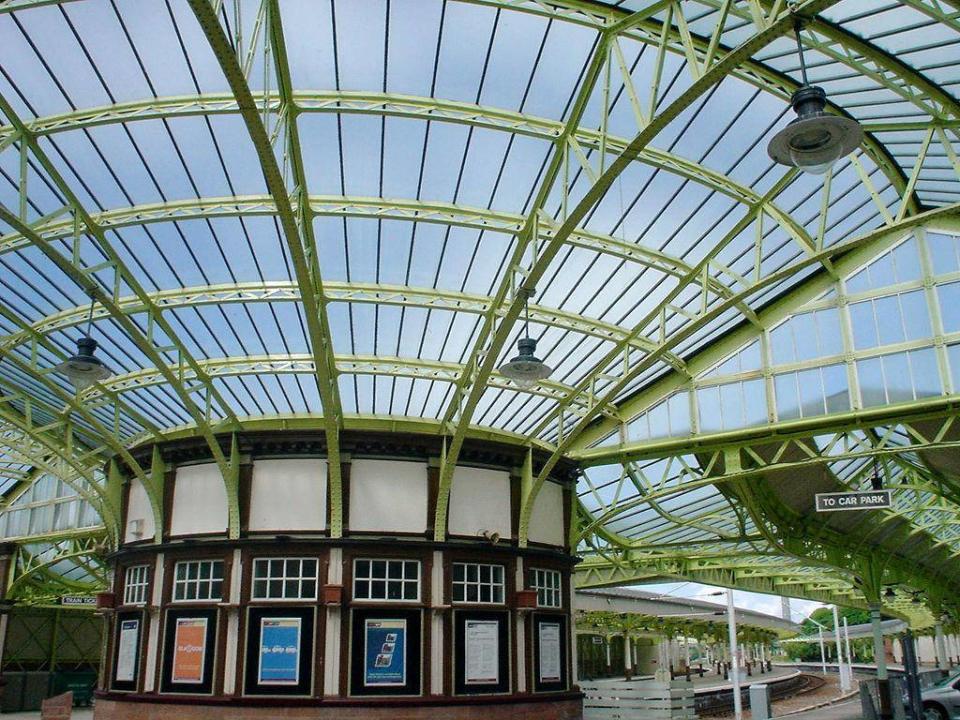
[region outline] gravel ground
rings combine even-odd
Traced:
[[[837,675],[828,675],[824,685],[815,690],[788,698],[773,701],[773,715],[776,717],[840,697],[839,679]],[[727,715],[716,715],[710,716],[709,720],[733,720],[734,716],[731,712]],[[748,720],[751,716],[749,709],[744,707],[744,719]],[[806,673],[812,675],[820,675],[813,673]]]

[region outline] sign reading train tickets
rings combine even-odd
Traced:
[[[60,604],[64,607],[96,607],[96,598],[91,596],[67,595],[60,597]]]
[[[857,510],[864,510],[890,508],[892,504],[891,490],[874,490],[870,491],[839,493],[819,493],[815,495],[817,512],[827,512]]]

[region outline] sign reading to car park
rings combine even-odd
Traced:
[[[891,490],[865,491],[841,493],[819,493],[815,495],[817,512],[825,512],[890,508],[892,504]]]

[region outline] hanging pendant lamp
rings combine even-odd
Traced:
[[[535,339],[529,337],[529,309],[528,304],[532,291],[525,290],[524,306],[525,316],[524,337],[519,339],[517,344],[518,354],[499,368],[499,372],[523,389],[528,389],[547,377],[552,373],[552,369],[541,360],[535,354],[537,344]]]
[[[792,94],[791,105],[798,116],[775,135],[768,145],[768,155],[777,163],[798,168],[804,172],[821,175],[826,173],[840,158],[853,152],[863,141],[863,131],[859,123],[851,118],[824,112],[827,96],[821,87],[809,85],[800,34],[801,26],[799,20],[794,28],[800,60],[803,85]]]
[[[99,343],[90,336],[94,303],[93,299],[91,303],[86,334],[77,340],[77,352],[55,367],[55,370],[65,375],[78,391],[82,390],[111,376],[112,372],[107,367],[95,354]]]

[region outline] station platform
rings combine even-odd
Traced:
[[[695,692],[712,692],[731,688],[732,684],[730,680],[726,680],[712,672],[707,672],[702,678],[695,674],[691,673],[691,679]],[[774,666],[772,671],[762,674],[758,673],[746,678],[743,685],[776,681],[795,676],[800,671],[798,667],[786,666],[780,667]],[[626,681],[624,677],[601,680],[594,680],[589,682],[596,685],[611,684],[620,684]],[[632,681],[652,680],[654,675],[633,676]]]

